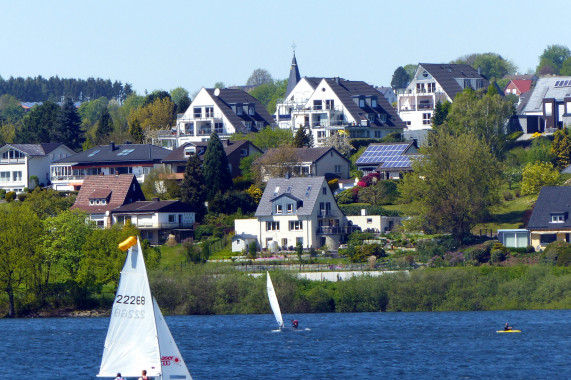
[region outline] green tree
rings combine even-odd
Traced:
[[[146,199],[158,198],[161,199],[174,199],[179,198],[181,194],[180,187],[177,180],[174,177],[169,167],[155,167],[145,176],[145,180],[141,185],[141,189],[144,194]]]
[[[264,151],[273,148],[277,148],[283,145],[291,145],[293,142],[293,135],[289,129],[273,128],[268,126],[256,133],[242,134],[238,133],[231,135],[231,140],[248,140],[250,141],[259,148]]]
[[[524,168],[522,174],[522,178],[521,191],[523,195],[534,194],[538,194],[542,186],[552,186],[557,184],[559,177],[558,171],[554,168],[552,163],[548,162],[537,162],[533,164],[527,164]]]
[[[561,45],[553,44],[555,45],[548,45],[540,56],[539,59],[539,64],[536,70],[537,73],[541,75],[550,74],[559,74],[562,67],[564,61],[571,57],[571,52],[568,47]]]
[[[8,317],[14,317],[16,314],[16,297],[21,285],[28,281],[33,284],[35,264],[39,264],[36,255],[38,251],[38,242],[42,235],[42,229],[41,222],[38,217],[27,208],[17,203],[13,203],[0,208],[0,288],[8,296]]]
[[[176,110],[175,112],[179,113],[183,113],[187,110],[191,103],[191,98],[190,100],[189,94],[187,90],[181,87],[177,87],[171,91],[170,95],[172,100],[176,106]]]
[[[206,213],[205,200],[206,202],[206,195],[205,182],[202,170],[202,162],[197,155],[191,155],[188,159],[186,166],[183,180],[180,186],[181,190],[182,201],[190,206],[196,214],[196,220],[200,222]]]
[[[312,140],[311,131],[307,132],[305,127],[301,126],[296,132],[293,142],[293,146],[297,148],[310,147],[312,147]]]
[[[491,207],[499,202],[498,192],[501,181],[501,172],[500,165],[484,142],[472,134],[451,135],[438,129],[430,138],[429,145],[425,148],[421,148],[422,158],[412,161],[413,172],[407,174],[398,187],[402,200],[409,204],[411,210],[415,210],[417,214],[415,220],[418,227],[430,232],[438,232],[451,233],[455,240],[461,244],[464,238],[470,234],[470,229],[488,215]]]
[[[323,141],[323,146],[327,146],[332,147],[336,149],[347,158],[350,157],[351,153],[355,148],[351,144],[349,137],[345,134],[335,133],[330,136]]]
[[[224,82],[219,82],[221,81],[214,83],[214,88],[218,88],[222,89],[226,88],[226,86]]]
[[[112,120],[110,114],[107,109],[104,109],[98,121],[96,132],[96,139],[99,144],[103,144],[109,142],[107,141],[109,134],[113,133],[113,129]]]
[[[255,153],[242,158],[241,158],[239,167],[241,172],[241,176],[246,180],[252,182],[256,180],[256,176],[254,162],[262,155],[258,153]]]
[[[250,85],[257,86],[268,83],[273,83],[273,79],[271,75],[267,70],[261,68],[255,69],[248,79],[246,83],[246,85]]]
[[[508,119],[513,115],[514,111],[513,104],[503,98],[499,95],[489,95],[474,91],[470,89],[466,89],[456,96],[448,114],[448,120],[444,128],[450,132],[458,134],[467,133],[472,133],[483,140],[490,148],[493,154],[497,157],[502,157],[507,144],[506,139],[506,124]]]
[[[207,199],[211,201],[218,192],[223,193],[227,191],[232,190],[233,186],[232,177],[229,169],[227,157],[222,144],[216,132],[213,132],[210,137],[204,157],[203,171],[204,175]]]
[[[554,138],[551,149],[552,152],[556,157],[557,168],[561,169],[565,168],[571,164],[571,141],[569,137],[565,131],[561,130],[557,130],[553,136]]]
[[[509,74],[514,74],[517,70],[517,66],[509,60],[504,59],[501,55],[489,52],[491,53],[481,53],[469,54],[452,62],[455,63],[467,64],[471,66],[475,69],[480,69],[481,74],[490,80],[500,79]]]
[[[52,102],[46,102],[42,104],[34,106],[22,120],[22,126],[16,130],[16,134],[14,140],[17,143],[22,143],[33,144],[49,142],[51,141],[50,137],[52,129],[53,129],[61,109],[58,105]]]
[[[44,189],[37,187],[33,192],[29,194],[24,203],[24,206],[26,206],[42,220],[43,220],[49,217],[53,217],[65,210],[67,210],[75,203],[76,196],[71,194],[67,194],[63,192],[50,189]]]
[[[0,97],[0,124],[5,123],[15,124],[21,121],[25,114],[25,111],[18,100],[18,99],[11,95],[5,94]]]
[[[83,135],[81,129],[81,118],[71,98],[66,98],[59,113],[55,124],[50,133],[51,136],[50,141],[63,143],[70,148],[77,151],[81,149],[83,140]]]
[[[408,64],[403,67],[404,69],[407,73],[409,78],[409,83],[413,79],[418,67],[418,65],[414,64]]]
[[[144,139],[144,133],[139,120],[138,119],[134,119],[129,124],[129,135],[131,136],[135,143],[142,143]]]
[[[106,97],[100,97],[100,98],[87,102],[82,103],[79,108],[78,111],[81,117],[84,127],[88,127],[93,125],[100,119],[103,112],[108,107],[109,101]]]
[[[560,72],[560,75],[565,76],[571,76],[571,57],[569,57],[563,61]]]
[[[447,119],[448,114],[452,103],[446,101],[443,103],[439,100],[436,105],[435,108],[432,119],[432,123],[433,127],[437,127],[443,124]]]
[[[392,88],[401,89],[406,88],[410,80],[409,76],[405,69],[401,66],[400,66],[394,71],[391,82],[391,86]]]

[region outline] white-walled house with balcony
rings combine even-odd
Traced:
[[[43,143],[41,144],[6,144],[0,147],[0,188],[9,191],[21,192],[26,188],[32,189],[36,185],[47,185],[50,181],[50,165],[55,161],[76,154],[73,150],[62,144],[58,143]],[[37,183],[32,179],[37,178]]]
[[[275,124],[274,120],[263,105],[255,98],[241,89],[210,89],[202,88],[196,96],[185,113],[177,116],[177,123],[174,136],[176,140],[174,147],[178,147],[187,142],[194,142],[207,141],[214,130],[221,137],[227,137],[236,133],[246,133],[256,132],[264,128]]]
[[[351,81],[340,78],[311,78],[303,77],[285,98],[277,103],[275,117],[279,127],[291,129],[293,133],[302,126],[309,130],[313,137],[315,146],[321,146],[327,138],[334,134],[344,134],[352,138],[382,138],[393,132],[402,132],[405,125],[394,109],[380,92],[372,86],[362,81]]]
[[[155,167],[160,166],[162,159],[172,152],[167,149],[150,144],[125,144],[119,145],[112,143],[99,146],[87,150],[58,160],[52,163],[50,167],[50,177],[53,189],[63,191],[78,190],[87,176],[94,175],[111,175],[134,174],[139,182],[144,182],[145,176]]]
[[[299,241],[304,248],[316,248],[326,246],[331,249],[336,249],[348,234],[361,228],[349,224],[348,219],[339,208],[324,177],[294,177],[290,178],[273,178],[269,180],[255,214],[255,218],[235,220],[235,230],[237,235],[255,236],[259,247],[263,249],[292,249]]]
[[[438,102],[453,102],[455,96],[467,88],[471,88],[475,90],[488,87],[490,83],[479,71],[466,64],[436,64],[420,63],[412,80],[404,91],[398,93],[397,100],[397,110],[400,117],[409,130],[415,130],[430,129],[434,109]]]

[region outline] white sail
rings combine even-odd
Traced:
[[[176,356],[181,357],[158,307],[153,306],[155,302],[152,298],[142,251],[139,240],[132,238],[133,242],[129,249],[121,275],[113,307],[98,377],[115,377],[119,371],[124,377],[139,377],[143,368],[150,377],[160,378],[163,371],[161,363],[161,349],[163,345],[158,342],[165,339],[164,347],[175,345],[176,351]],[[185,366],[187,377],[162,377],[166,379],[191,379]]]
[[[162,374],[162,379],[167,380],[181,379],[192,380],[191,376],[182,357],[156,301],[153,296],[154,313],[156,318],[156,323],[159,339],[159,344],[161,356]]]
[[[275,316],[277,322],[280,328],[283,328],[284,326],[283,318],[280,309],[277,297],[268,271],[267,274],[267,289],[270,305]]]

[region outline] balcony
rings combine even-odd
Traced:
[[[361,228],[357,226],[323,226],[317,228],[317,234],[328,235],[347,235],[357,231],[361,231]]]
[[[0,159],[0,164],[24,164],[25,162],[25,158],[17,158],[19,159],[11,158],[6,159],[2,158],[4,159]]]

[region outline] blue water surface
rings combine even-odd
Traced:
[[[441,312],[425,313],[350,313],[294,315],[300,322],[298,331],[274,332],[275,320],[272,315],[184,316],[166,317],[167,322],[194,379],[494,379],[571,379],[571,310],[557,311]],[[99,366],[109,318],[56,318],[40,319],[1,320],[0,363],[4,374],[11,378],[21,377],[37,379],[95,379]],[[506,321],[523,333],[497,334]],[[285,320],[295,317],[286,314]]]

